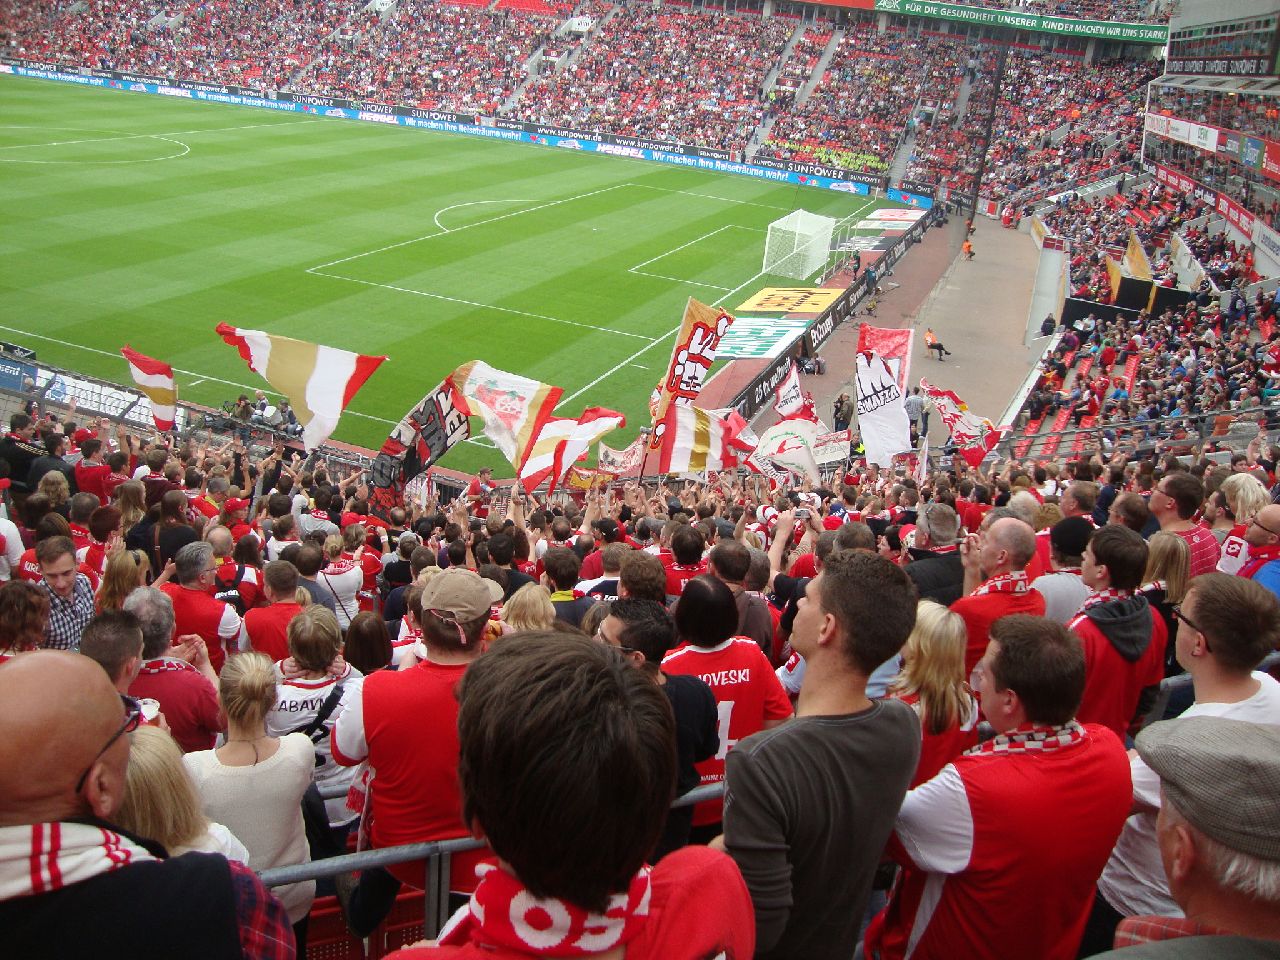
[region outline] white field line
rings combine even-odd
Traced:
[[[118,165],[157,162],[167,160],[178,159],[185,156],[191,152],[191,147],[182,141],[168,137],[148,134],[147,139],[169,142],[183,148],[178,152],[159,157],[116,160],[98,160],[82,159],[60,160],[29,159],[0,157],[0,163],[11,163],[41,165]],[[70,141],[66,143],[79,142],[101,142],[99,141]],[[114,139],[136,139],[135,137]],[[45,145],[26,145],[30,146],[47,146]]]
[[[543,203],[536,206],[476,221],[457,228],[443,228],[434,233],[412,238],[317,265],[307,269],[306,273],[316,273],[331,267],[396,249],[439,236],[455,233],[529,213],[619,189],[630,184],[616,184],[609,187]],[[344,277],[335,277],[339,279],[351,279]],[[446,207],[441,212],[450,208]]]
[[[8,326],[0,325],[0,329],[23,337],[41,340],[61,346],[73,348],[123,361],[123,357],[119,353],[104,350]],[[261,388],[261,385],[251,386],[197,372],[175,367],[174,371],[195,378],[190,385],[207,381],[219,383],[233,387],[240,391],[250,391]],[[392,426],[399,422],[347,409],[344,414]]]
[[[756,232],[763,232],[762,228],[757,228],[734,224],[727,224],[677,247],[673,248],[632,267],[628,268],[628,272],[632,274],[729,292],[730,288],[719,285],[642,271],[641,268],[687,248],[729,229],[738,229]]]
[[[219,128],[176,131],[159,134],[144,133],[140,134],[123,134],[115,136],[30,144],[14,144],[0,146],[0,150],[26,149],[57,146],[151,138],[162,139],[169,137],[207,133],[218,133],[278,126],[293,126],[321,122],[320,119],[277,122]],[[49,129],[28,126],[0,125],[0,129]],[[74,131],[78,128],[60,128]]]
[[[646,335],[614,330],[610,328],[538,314],[440,294],[436,294],[404,287],[322,272],[313,268],[305,272],[319,276],[433,299],[535,319],[547,321],[614,335],[638,339],[648,342],[653,339]]]

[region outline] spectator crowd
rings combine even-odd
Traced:
[[[478,834],[487,845],[452,857],[453,919],[437,946],[403,954],[468,956],[484,942],[524,957],[545,942],[492,906],[526,896],[563,919],[565,938],[608,908],[631,954],[851,957],[976,955],[995,942],[1003,955],[1073,958],[1144,940],[1216,936],[1271,949],[1280,899],[1276,793],[1256,786],[1280,775],[1280,684],[1258,668],[1280,642],[1280,449],[1261,435],[1230,462],[1091,448],[1056,462],[1007,461],[906,476],[849,460],[828,485],[770,489],[764,479],[638,483],[550,500],[505,492],[486,472],[448,505],[429,499],[374,517],[363,472],[339,473],[278,446],[256,455],[240,443],[144,442],[104,422],[78,423],[17,412],[0,447],[0,472],[8,472],[0,614],[10,628],[0,655],[0,913],[17,948],[53,957],[73,953],[86,917],[109,906],[122,922],[96,936],[145,954],[197,937],[210,956],[301,957],[318,891],[310,879],[266,890],[254,872],[342,852]],[[1125,327],[1099,322],[1079,341],[1105,374],[1133,352],[1140,371],[1130,406],[1177,410],[1235,378],[1241,399],[1260,381],[1242,325],[1215,335],[1190,312]],[[368,937],[390,913],[403,886],[422,887],[422,864],[404,863],[337,876],[333,891],[353,934]],[[723,785],[723,798],[671,810],[671,799],[697,785]],[[195,890],[210,907],[195,918],[172,901]],[[1220,796],[1257,807],[1254,818],[1223,814]]]

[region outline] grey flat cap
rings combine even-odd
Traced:
[[[1232,850],[1264,860],[1280,861],[1280,727],[1216,717],[1193,717],[1156,723],[1138,733],[1136,747],[1143,760],[1160,776],[1165,795],[1198,830]]]

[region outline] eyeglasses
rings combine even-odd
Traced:
[[[1280,531],[1273,530],[1261,523],[1256,516],[1249,521],[1273,536],[1280,536]]]
[[[1182,603],[1172,605],[1171,610],[1174,617],[1179,621],[1187,625],[1199,633],[1204,637],[1206,651],[1212,653],[1211,647],[1207,636],[1199,626],[1183,614],[1181,610]]]
[[[123,723],[95,756],[78,780],[75,787],[75,793],[79,795],[93,767],[121,736],[136,731],[142,720],[142,706],[139,700],[124,694],[119,694],[125,710],[125,718]]]

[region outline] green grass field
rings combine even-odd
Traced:
[[[117,349],[125,342],[176,367],[181,397],[211,405],[262,383],[212,331],[219,321],[391,358],[356,397],[334,438],[376,448],[399,418],[457,364],[474,358],[564,387],[563,415],[590,405],[614,406],[629,417],[628,438],[645,420],[648,394],[669,357],[671,336],[688,296],[734,308],[762,285],[796,285],[796,280],[759,276],[766,224],[798,207],[835,217],[869,213],[881,201],[618,158],[416,130],[0,77],[0,337],[36,348],[41,360],[121,383],[129,376]],[[445,463],[466,470],[499,457],[480,444],[463,444]]]

